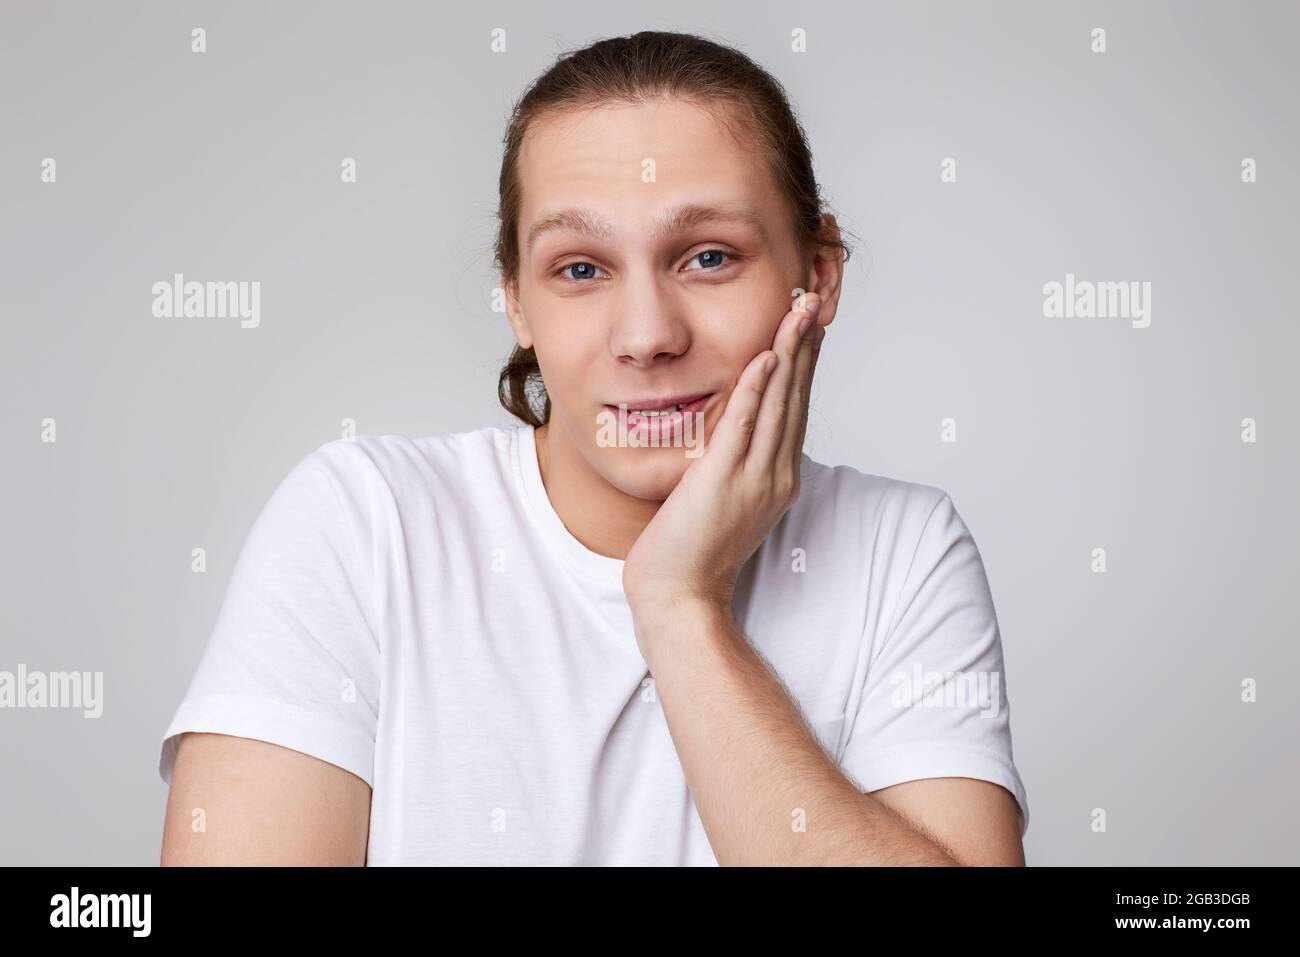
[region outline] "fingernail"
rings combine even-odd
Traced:
[[[766,373],[770,373],[774,369],[777,362],[777,357],[773,355],[767,358],[764,364],[764,369]]]
[[[812,321],[812,316],[811,314],[804,317],[800,322],[798,328],[798,334],[801,338],[807,330]]]

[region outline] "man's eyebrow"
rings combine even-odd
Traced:
[[[696,226],[711,223],[737,223],[751,227],[763,234],[763,220],[752,209],[739,205],[714,206],[702,204],[688,203],[672,208],[651,224],[650,235],[657,239]],[[583,208],[569,208],[550,214],[533,224],[529,229],[526,248],[530,250],[540,236],[548,232],[565,230],[607,241],[613,236],[613,227],[591,211]]]
[[[595,239],[608,240],[612,234],[612,227],[589,211],[581,208],[569,208],[550,214],[539,220],[530,227],[527,239],[526,249],[531,250],[535,243],[543,234],[554,231],[568,231],[588,236]]]

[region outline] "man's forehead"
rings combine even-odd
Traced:
[[[659,166],[707,167],[719,172],[733,166],[738,173],[751,164],[754,152],[736,141],[714,114],[688,104],[661,105],[609,106],[577,114],[568,113],[539,119],[531,123],[521,146],[520,163],[543,175],[621,176],[630,171],[639,175],[641,167],[649,161]]]
[[[755,151],[741,149],[711,112],[686,104],[658,104],[630,106],[623,104],[588,115],[555,117],[529,130],[520,158],[523,207],[520,222],[526,252],[546,233],[565,232],[608,241],[631,215],[638,229],[658,238],[705,223],[729,223],[751,228],[766,238],[765,207],[771,187],[763,161]]]

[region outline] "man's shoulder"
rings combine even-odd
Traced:
[[[837,523],[847,521],[862,524],[877,530],[892,530],[905,535],[913,529],[917,535],[938,505],[948,498],[948,493],[938,486],[868,472],[849,465],[826,465],[804,454],[801,470],[800,494],[795,506],[801,504],[812,513],[830,518]]]
[[[339,485],[350,488],[381,487],[398,496],[410,493],[423,494],[431,489],[478,488],[490,483],[493,477],[504,478],[509,469],[515,435],[521,427],[486,426],[475,430],[416,436],[397,434],[362,435],[328,441],[306,455],[304,462],[327,472]]]

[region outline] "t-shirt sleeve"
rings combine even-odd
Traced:
[[[1028,826],[1029,810],[1025,790],[1013,760],[1010,721],[999,627],[983,563],[974,539],[947,494],[942,494],[925,520],[914,546],[894,608],[872,639],[871,655],[840,766],[866,792],[907,781],[938,777],[967,777],[993,782],[1007,789],[1020,805],[1022,837]]]
[[[188,689],[162,739],[158,773],[170,786],[179,735],[186,731],[220,733],[274,743],[316,757],[350,771],[372,785],[379,698],[379,648],[372,604],[373,562],[367,560],[365,509],[366,493],[348,473],[357,471],[353,457],[365,455],[341,440],[325,444],[301,460],[279,484],[256,519],[235,564],[218,618]]]

